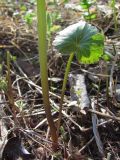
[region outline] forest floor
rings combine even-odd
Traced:
[[[110,58],[106,60],[101,58],[99,62],[94,64],[86,65],[78,63],[75,57],[72,63],[70,74],[73,79],[68,79],[64,100],[62,111],[62,118],[59,136],[59,148],[57,152],[53,152],[50,133],[44,109],[41,84],[40,79],[40,73],[38,49],[38,42],[36,12],[36,4],[26,0],[24,3],[20,2],[7,3],[4,2],[0,4],[1,9],[0,18],[0,111],[0,159],[4,154],[8,155],[5,160],[10,156],[13,157],[9,160],[15,160],[19,155],[18,151],[22,141],[22,147],[29,151],[29,156],[22,159],[51,160],[116,160],[120,160],[120,78],[120,8],[120,4],[116,0],[116,16],[117,21],[115,26],[115,15],[109,2],[100,0],[93,4],[90,11],[92,14],[96,13],[96,18],[88,22],[95,26],[105,34],[105,51]],[[48,17],[47,22],[48,36],[47,40],[48,44],[48,72],[49,80],[50,100],[54,121],[57,122],[58,118],[62,84],[66,66],[68,59],[68,55],[63,55],[54,48],[52,44],[57,32],[72,24],[81,20],[85,20],[83,15],[85,11],[79,4],[79,0],[74,0],[64,3],[61,0],[56,3],[51,0],[47,2],[47,13]],[[77,87],[82,79],[77,79],[81,74],[85,79],[84,84],[87,91],[87,96],[89,97],[90,103],[87,110],[81,109],[80,106],[72,96],[72,89]],[[10,57],[11,61],[10,66],[10,73],[12,88],[10,85],[10,78],[8,81],[8,72],[7,53],[10,53]],[[17,139],[12,138],[17,136]],[[5,152],[4,147],[7,148]]]

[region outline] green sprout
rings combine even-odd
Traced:
[[[90,21],[95,19],[96,17],[96,13],[92,13],[90,12],[90,8],[95,4],[96,0],[81,0],[80,3],[81,7],[83,8],[85,12],[84,11],[84,16],[85,20],[89,20]]]
[[[55,125],[53,119],[51,112],[51,108],[49,98],[49,92],[48,79],[47,62],[47,53],[46,32],[46,5],[45,0],[37,0],[37,11],[38,27],[38,42],[39,58],[40,70],[41,82],[43,95],[43,99],[45,110],[46,115],[47,119],[50,129],[51,137],[53,142],[53,146],[54,150],[57,149],[58,143],[58,138]]]
[[[59,133],[60,124],[61,118],[62,107],[64,96],[65,90],[69,72],[70,71],[71,63],[73,59],[74,55],[75,55],[79,63],[90,64],[97,62],[103,54],[104,44],[104,35],[100,33],[99,32],[97,28],[83,21],[78,22],[78,23],[71,25],[63,30],[64,31],[59,32],[54,41],[53,44],[59,51],[61,53],[66,54],[70,54],[70,56],[67,65],[63,82],[61,97],[59,114],[59,118],[57,132]]]
[[[29,26],[31,26],[33,22],[33,18],[37,15],[33,12],[28,12],[30,11],[26,12],[25,16],[24,14],[24,19]]]
[[[0,77],[0,91],[6,91],[7,89],[7,85],[6,78],[2,77]]]
[[[59,31],[61,27],[60,25],[55,25],[55,23],[58,19],[59,21],[61,17],[59,12],[58,11],[52,12],[47,11],[46,17],[47,19],[47,33],[49,45],[48,45],[49,47],[50,43],[51,34],[57,32],[55,31]]]
[[[26,105],[23,101],[24,100],[18,100],[15,102],[16,106],[20,109],[21,112],[23,109]]]
[[[115,4],[116,4],[116,0],[111,0],[111,6],[113,11],[113,15],[114,23],[115,31],[119,30],[118,29],[118,24],[117,11]]]

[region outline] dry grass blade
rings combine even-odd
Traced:
[[[97,124],[98,118],[97,120],[97,115],[93,113],[92,116],[92,117],[93,131],[97,146],[99,151],[102,157],[103,156],[104,158],[104,151],[102,142],[100,138],[100,136],[98,130]],[[91,105],[93,110],[95,110],[95,102],[93,98],[92,100],[92,104]]]
[[[114,61],[113,60],[112,65],[110,77],[109,87],[110,89],[110,95],[113,96],[113,74],[116,62],[117,62],[118,58],[118,54],[116,52],[115,46],[113,46],[115,54]]]

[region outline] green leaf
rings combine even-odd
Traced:
[[[33,18],[37,15],[33,12],[26,12],[25,17],[24,15],[24,19],[28,25],[31,25],[33,21]]]
[[[0,91],[3,91],[1,90],[6,91],[7,89],[7,83],[5,78],[4,77],[0,77]]]
[[[84,15],[85,20],[92,20],[96,19],[97,16],[96,13],[89,14],[88,12],[85,12]]]
[[[61,26],[59,25],[53,25],[50,30],[52,33],[53,33],[60,30]]]
[[[53,43],[53,44],[59,51],[60,52],[65,54],[69,54],[72,52],[74,52],[75,53],[77,58],[79,62],[86,63],[93,63],[97,62],[102,55],[103,54],[104,42],[104,38],[103,34],[99,33],[97,28],[83,21],[81,21],[75,24],[71,25],[59,33],[56,37]]]
[[[106,51],[105,51],[103,55],[102,54],[102,59],[104,59],[106,61],[110,61],[112,58],[110,53]]]
[[[91,7],[93,5],[91,4],[86,4],[82,3],[80,4],[83,9],[87,9]]]
[[[91,7],[96,1],[94,0],[81,0],[80,4],[83,9],[87,9]]]

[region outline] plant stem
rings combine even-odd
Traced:
[[[91,24],[91,17],[90,8],[88,6],[88,13],[90,17],[89,21]]]
[[[16,112],[19,112],[19,110],[16,106],[14,101],[13,92],[11,79],[10,74],[10,54],[7,50],[7,67],[8,71],[6,76],[7,82],[7,89],[6,94],[8,98],[9,104],[13,112],[13,116],[15,125],[17,126],[19,123],[16,116]]]
[[[119,30],[118,29],[118,22],[117,18],[116,7],[115,6],[116,0],[112,0],[112,7],[113,11],[114,21],[115,31]]]
[[[74,53],[71,53],[69,58],[67,64],[64,77],[62,89],[61,98],[60,102],[59,115],[58,122],[57,133],[59,136],[59,131],[60,125],[62,114],[62,108],[64,97],[65,92],[66,88],[67,81],[69,72],[70,71],[71,63],[73,59],[74,55]]]
[[[51,112],[51,108],[49,100],[49,92],[48,79],[47,62],[47,56],[46,49],[47,51],[46,38],[46,5],[45,0],[37,0],[37,10],[38,26],[38,43],[39,55],[40,71],[41,81],[43,96],[43,100],[45,108],[45,111],[47,119],[50,129],[51,136],[53,143],[53,145],[58,144],[58,138],[55,125],[53,119]]]

